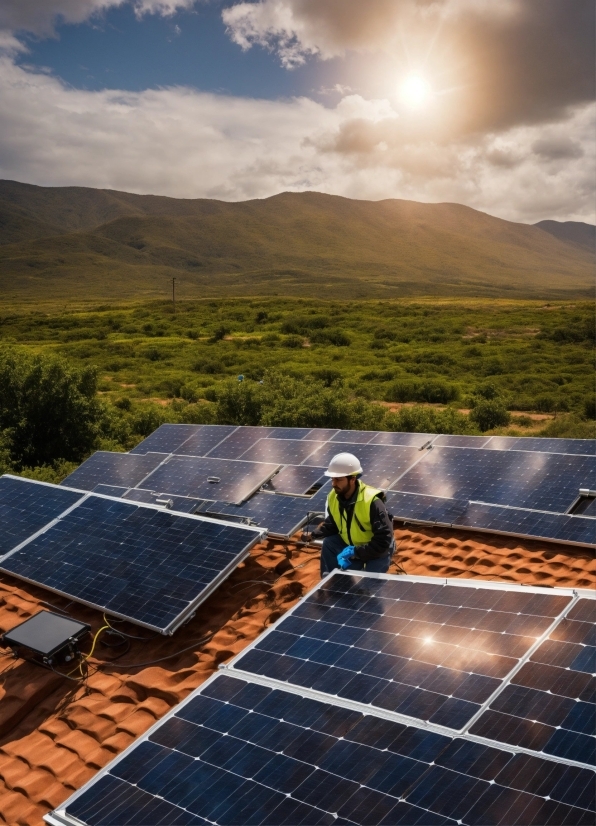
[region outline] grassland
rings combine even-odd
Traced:
[[[330,301],[299,299],[262,298],[209,300],[177,304],[152,302],[126,306],[100,306],[90,310],[6,313],[0,320],[0,340],[31,352],[57,355],[75,366],[96,365],[100,376],[99,389],[106,403],[124,410],[158,407],[169,420],[209,420],[209,411],[224,389],[242,375],[247,383],[259,382],[269,370],[306,382],[318,381],[346,392],[353,398],[390,404],[415,403],[468,410],[479,392],[498,397],[514,413],[513,428],[522,433],[538,426],[530,414],[557,415],[562,436],[564,421],[572,421],[577,436],[593,433],[594,377],[594,315],[591,303],[550,303],[472,300]]]
[[[267,199],[233,203],[202,199],[185,200],[80,188],[43,188],[0,180],[0,288],[5,306],[39,305],[39,301],[72,302],[106,299],[140,301],[164,295],[172,278],[177,278],[181,299],[259,296],[309,296],[329,300],[335,298],[399,298],[429,295],[534,298],[546,300],[587,299],[593,295],[593,254],[588,248],[557,238],[540,228],[502,220],[457,204],[425,204],[400,200],[369,202],[310,192],[280,194]]]

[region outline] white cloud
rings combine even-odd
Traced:
[[[411,131],[406,120],[397,116],[388,100],[365,100],[357,95],[345,95],[336,107],[328,108],[307,98],[273,101],[228,97],[182,88],[148,90],[138,93],[115,91],[90,92],[69,88],[52,76],[25,69],[6,56],[0,60],[0,177],[49,186],[78,185],[189,198],[203,197],[236,200],[266,197],[284,190],[315,190],[362,199],[405,198],[416,200],[460,202],[508,219],[532,222],[545,218],[594,221],[593,204],[595,106],[576,107],[564,125],[551,125],[551,144],[540,143],[546,131],[536,126],[521,126],[470,139],[440,141]],[[572,151],[559,141],[562,134],[573,135]]]

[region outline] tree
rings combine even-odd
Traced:
[[[16,349],[7,347],[0,350],[0,430],[8,431],[10,442],[10,456],[15,468],[50,464],[59,460],[80,461],[96,444],[105,411],[97,396],[97,377],[95,368],[74,369],[61,360],[52,357],[30,356]]]

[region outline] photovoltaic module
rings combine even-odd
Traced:
[[[45,819],[53,826],[160,823],[222,824],[325,824],[475,826],[549,826],[553,824],[593,824],[596,817],[594,766],[560,754],[560,747],[542,753],[529,745],[510,746],[511,725],[503,727],[501,740],[472,733],[498,703],[512,711],[513,682],[500,677],[497,687],[461,731],[462,719],[456,708],[442,725],[403,718],[374,704],[314,691],[292,681],[238,670],[265,638],[274,636],[275,629],[262,635],[253,645],[181,703],[80,790]],[[473,630],[468,625],[482,614],[492,629],[507,624],[507,635],[534,641],[519,657],[514,675],[523,686],[537,679],[535,654],[551,640],[550,658],[577,662],[577,652],[551,648],[562,636],[584,639],[584,628],[558,632],[566,623],[593,624],[595,600],[561,588],[554,592],[501,584],[444,582],[425,578],[332,574],[299,604],[312,605],[311,597],[322,591],[359,598],[361,603],[340,609],[347,613],[341,626],[362,631],[358,615],[386,616],[366,609],[372,599],[398,603],[413,616],[408,622],[424,622],[418,616],[433,614],[435,625],[451,610],[452,628],[461,630],[461,641]],[[563,714],[578,692],[587,692],[588,672],[551,665],[544,686],[549,685],[543,717],[558,707]],[[560,726],[557,742],[569,741],[568,733],[577,730]],[[581,715],[567,713],[563,721],[570,726]],[[362,674],[353,662],[352,679]],[[279,629],[291,616],[286,615],[275,627]],[[466,617],[467,626],[455,624]],[[564,645],[585,645],[565,640]],[[521,731],[525,718],[519,717]]]

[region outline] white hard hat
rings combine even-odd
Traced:
[[[350,453],[344,452],[338,454],[333,457],[325,474],[327,477],[341,477],[355,475],[363,472],[358,458]]]

